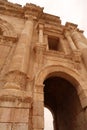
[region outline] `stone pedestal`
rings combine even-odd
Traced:
[[[31,113],[31,104],[32,100],[31,99],[25,91],[25,93],[20,91],[14,90],[8,89],[10,90],[6,89],[8,90],[1,90],[0,93],[0,130],[2,129],[5,130],[29,130],[29,129],[31,126],[30,121],[31,123],[30,111]]]

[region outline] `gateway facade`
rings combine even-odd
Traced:
[[[53,116],[54,122],[53,121],[54,126],[54,130],[87,130],[87,40],[84,36],[82,30],[78,29],[77,25],[72,23],[67,22],[65,25],[62,25],[59,17],[50,14],[44,13],[42,8],[33,4],[27,4],[23,7],[19,6],[21,5],[11,3],[6,0],[0,0],[0,130],[44,130],[44,107],[47,107],[51,112]]]

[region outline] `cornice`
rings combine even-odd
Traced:
[[[23,17],[23,11],[22,6],[18,4],[14,4],[10,2],[9,2],[6,0],[0,0],[0,12],[1,14],[13,16],[18,17]]]
[[[43,13],[43,9],[45,8],[35,5],[36,4],[27,3],[23,8],[22,6],[18,4],[14,4],[10,2],[9,2],[6,0],[0,0],[0,13],[5,15],[9,15],[21,18],[24,18],[29,15],[34,16],[35,16],[37,20],[45,20],[43,21],[48,22],[52,24],[54,21],[54,24],[61,24],[61,22],[60,17],[45,13]]]
[[[53,23],[56,25],[57,24],[61,25],[61,22],[60,17],[49,14],[45,13],[44,12],[41,18],[45,20],[46,23]],[[54,23],[54,22],[55,22],[56,23]]]
[[[77,24],[72,23],[70,22],[66,22],[65,26],[64,27],[64,31],[72,31],[77,30],[79,32],[83,33],[84,31],[79,29]]]
[[[77,24],[69,23],[71,22],[66,22],[66,23],[65,25],[61,25],[61,23],[60,17],[46,13],[43,12],[43,10],[44,8],[31,3],[26,3],[26,4],[23,8],[21,5],[12,3],[7,1],[8,0],[0,0],[0,13],[5,15],[9,15],[15,17],[16,17],[23,19],[31,17],[29,16],[33,16],[33,17],[36,21],[38,24],[41,20],[44,24],[49,25],[51,25],[56,27],[60,27],[61,26],[61,28],[68,30],[77,29],[77,31],[78,31],[82,33],[83,33],[83,31],[78,29],[77,27],[79,26]]]
[[[24,11],[24,17],[32,16],[36,18],[34,19],[39,19],[43,13],[43,7],[37,6],[35,4],[31,4],[30,2],[30,4],[28,3],[23,7]]]

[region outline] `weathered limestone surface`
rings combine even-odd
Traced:
[[[59,17],[49,14],[43,12],[43,8],[36,5],[27,3],[23,8],[21,5],[11,3],[6,0],[0,0],[0,130],[44,130],[44,107],[46,107],[51,111],[53,116],[53,120],[54,130],[87,130],[87,40],[84,35],[82,30],[79,30],[77,25],[72,23],[67,22],[65,26],[61,24],[61,21]]]

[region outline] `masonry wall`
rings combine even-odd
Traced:
[[[76,88],[77,94],[72,95],[69,99],[64,100],[62,107],[57,106],[58,110],[56,113],[58,117],[58,121],[56,120],[58,127],[59,125],[59,130],[86,130],[87,128],[87,83],[86,79],[87,75],[87,67],[86,69],[87,63],[86,58],[87,42],[86,38],[83,36],[82,31],[77,28],[77,25],[70,23],[66,23],[66,25],[61,25],[61,21],[59,17],[48,14],[43,12],[43,8],[40,7],[33,4],[26,4],[23,8],[19,5],[11,3],[5,0],[1,0],[0,3],[0,63],[0,130],[44,130],[44,90],[43,92],[44,85],[44,80],[48,77],[53,73],[57,76],[61,76],[67,80],[71,81],[72,84],[77,84]],[[58,50],[55,50],[53,46],[50,50],[49,46],[49,37],[60,44]],[[64,120],[61,119],[64,118]]]

